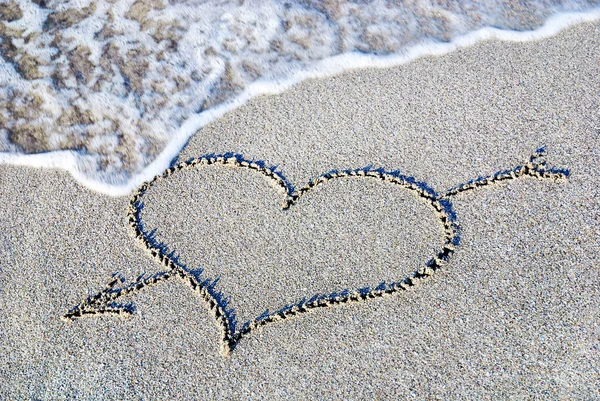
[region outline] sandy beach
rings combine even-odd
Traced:
[[[598,166],[600,153],[600,22],[578,25],[548,39],[527,43],[488,41],[439,57],[427,57],[396,68],[352,71],[329,79],[307,81],[282,94],[257,98],[199,131],[180,154],[179,162],[208,155],[233,154],[276,170],[294,192],[322,173],[346,170],[401,174],[440,194],[467,181],[526,165],[537,149],[545,146],[547,167],[569,171],[567,180],[538,179],[528,174],[442,198],[456,215],[458,245],[442,268],[416,285],[381,297],[318,308],[253,329],[225,356],[220,352],[221,330],[202,298],[177,276],[114,301],[126,305],[132,316],[97,314],[71,320],[61,318],[81,302],[102,290],[116,272],[125,279],[118,287],[165,271],[133,236],[128,219],[129,197],[107,197],[80,186],[66,172],[0,164],[0,400],[318,399],[559,399],[600,400],[600,188]],[[420,269],[445,246],[446,236],[429,198],[383,179],[339,177],[307,192],[288,210],[281,209],[289,193],[275,188],[262,172],[218,164],[181,171],[147,189],[139,210],[144,229],[202,284],[221,294],[239,332],[245,323],[311,297],[393,283]]]

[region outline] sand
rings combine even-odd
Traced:
[[[600,155],[600,23],[576,26],[550,39],[522,44],[490,41],[437,58],[425,58],[397,68],[355,71],[328,79],[308,81],[281,95],[258,98],[201,130],[180,154],[179,162],[209,154],[235,153],[274,167],[296,190],[324,172],[343,169],[398,170],[441,194],[456,185],[506,169],[525,166],[536,149],[545,146],[547,166],[570,170],[568,179],[556,182],[527,175],[449,196],[456,218],[460,243],[443,268],[413,288],[362,302],[344,302],[265,325],[239,341],[228,357],[219,352],[222,333],[200,295],[185,282],[175,277],[116,300],[131,305],[132,316],[95,315],[69,321],[60,318],[89,296],[100,292],[115,272],[127,279],[115,288],[164,271],[133,236],[127,220],[128,198],[110,198],[79,186],[66,172],[1,165],[0,175],[0,399],[600,399],[600,269],[600,215],[598,162]],[[427,200],[400,186],[374,178],[337,178],[306,193],[287,212],[281,209],[286,196],[255,170],[214,165],[179,172],[147,190],[141,215],[145,229],[200,281],[207,280],[224,298],[240,329],[244,322],[312,296],[394,282],[422,267],[445,244],[444,229]]]

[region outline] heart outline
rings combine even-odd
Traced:
[[[163,174],[155,176],[151,181],[145,182],[131,196],[127,214],[128,222],[135,238],[160,265],[167,269],[145,278],[141,276],[133,283],[120,288],[114,288],[118,283],[126,281],[116,273],[103,290],[81,302],[62,317],[67,320],[99,314],[131,315],[134,310],[133,303],[121,304],[114,302],[119,298],[158,284],[177,276],[201,297],[221,331],[220,352],[227,357],[242,339],[263,326],[320,308],[345,303],[361,302],[390,295],[413,287],[429,277],[448,262],[460,242],[460,228],[450,198],[460,193],[506,180],[529,176],[556,181],[567,178],[570,172],[565,169],[547,168],[542,158],[545,154],[544,148],[540,148],[530,158],[528,162],[508,170],[501,170],[492,175],[468,181],[439,194],[426,184],[412,177],[381,169],[366,168],[351,170],[334,170],[320,175],[296,191],[293,186],[281,173],[259,161],[251,161],[238,154],[210,155],[188,160],[166,170]],[[285,305],[277,311],[270,313],[266,312],[253,320],[246,323],[237,331],[233,310],[228,310],[221,294],[214,289],[216,282],[200,281],[197,276],[171,254],[167,254],[164,246],[154,241],[152,233],[145,232],[141,212],[143,195],[156,183],[168,178],[180,171],[210,166],[219,165],[256,171],[271,181],[284,195],[282,211],[289,209],[305,194],[333,179],[352,177],[365,177],[390,182],[413,192],[427,201],[444,228],[444,243],[441,249],[421,267],[403,279],[389,284],[384,282],[374,288],[368,287],[354,290],[346,289],[338,293],[316,294],[306,302],[306,297],[294,304]]]

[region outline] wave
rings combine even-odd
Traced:
[[[306,79],[327,77],[353,69],[397,66],[427,55],[437,56],[490,39],[525,42],[549,37],[574,24],[600,19],[600,9],[590,2],[531,2],[526,8],[498,2],[432,5],[428,3],[406,6],[387,1],[348,2],[344,1],[230,2],[215,0],[142,0],[96,1],[11,0],[0,6],[0,163],[65,169],[82,184],[96,191],[115,196],[125,195],[169,166],[187,142],[199,129],[258,95],[279,93]]]

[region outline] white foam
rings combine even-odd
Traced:
[[[516,42],[528,42],[550,37],[575,24],[600,20],[600,7],[586,12],[574,12],[557,14],[551,17],[538,29],[531,31],[513,31],[486,27],[458,37],[447,43],[429,42],[410,47],[399,54],[382,56],[353,52],[328,57],[292,72],[283,78],[276,76],[269,78],[261,78],[248,85],[240,94],[200,113],[193,114],[185,120],[170,138],[167,145],[158,156],[139,173],[131,177],[125,184],[117,185],[108,183],[89,174],[95,162],[94,156],[72,151],[56,151],[38,154],[0,153],[0,163],[45,168],[56,168],[66,170],[81,184],[95,191],[112,196],[121,196],[129,194],[143,182],[151,179],[165,170],[178,155],[191,136],[203,127],[253,98],[260,95],[279,93],[306,79],[330,77],[352,69],[373,68],[386,68],[404,64],[424,56],[438,56],[491,39]],[[230,16],[223,17],[225,22],[234,17]]]

